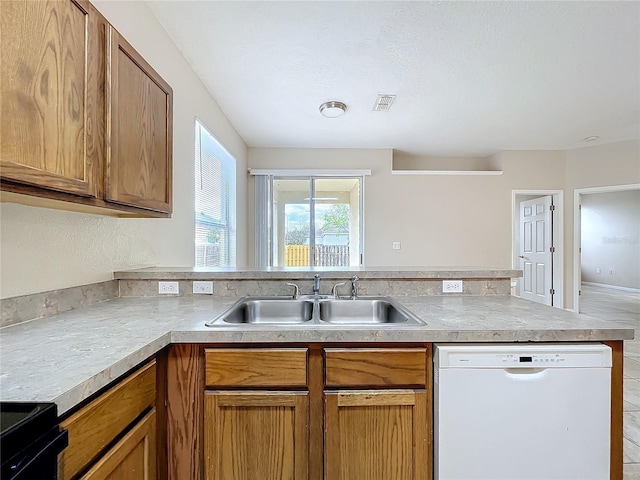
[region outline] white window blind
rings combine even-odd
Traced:
[[[273,177],[269,175],[255,175],[255,222],[254,235],[255,266],[260,268],[272,265],[272,254],[271,249],[272,245],[271,238],[272,231],[271,227],[272,197],[272,185]]]
[[[236,161],[216,140],[200,122],[196,120],[195,151],[195,267],[222,267],[235,266],[236,260],[236,237],[235,181]]]

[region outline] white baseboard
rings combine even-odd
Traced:
[[[583,285],[593,286],[618,290],[637,293],[640,293],[640,289],[611,285],[592,282],[587,282],[583,281],[582,284]]]

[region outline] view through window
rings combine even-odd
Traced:
[[[361,212],[361,178],[321,178],[317,177],[299,178],[289,178],[275,177],[273,181],[273,224],[272,232],[273,254],[272,265],[277,266],[356,266],[361,264],[362,217]]]
[[[195,267],[220,267],[235,266],[236,260],[236,218],[235,197],[236,161],[216,140],[200,122],[196,120],[195,154]]]

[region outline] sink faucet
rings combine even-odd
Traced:
[[[289,286],[294,287],[294,292],[292,297],[294,301],[295,300],[298,298],[299,294],[299,289],[298,285],[294,283],[286,282],[285,285]]]
[[[338,299],[340,298],[338,290],[338,287],[346,285],[346,280],[345,282],[341,282],[334,285],[331,290],[331,295],[334,299]]]
[[[351,299],[356,299],[357,297],[357,282],[360,278],[356,275],[351,276]]]
[[[320,286],[320,278],[319,274],[315,274],[314,276],[313,285],[313,293],[314,295],[318,295],[319,294]]]

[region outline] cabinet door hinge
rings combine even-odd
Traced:
[[[578,293],[579,295],[580,297],[582,293],[580,289]]]
[[[553,295],[555,294],[555,289],[550,289],[550,294]]]
[[[550,248],[550,252],[553,253],[555,253],[556,249],[555,251],[555,247],[551,246]]]
[[[553,205],[550,205],[550,211],[553,211],[551,212],[555,211],[555,205],[551,204]]]

